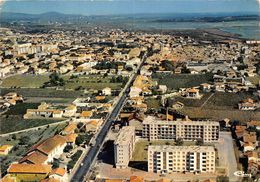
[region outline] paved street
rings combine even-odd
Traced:
[[[237,182],[239,178],[234,175],[234,172],[237,171],[237,164],[235,156],[233,144],[233,140],[230,132],[220,132],[220,141],[216,146],[218,150],[219,156],[219,163],[221,167],[226,167],[227,169],[228,175],[231,182]]]
[[[134,175],[141,176],[145,177],[146,180],[152,181],[161,179],[163,177],[159,174],[145,171],[134,169],[129,168],[125,169],[117,169],[113,167],[113,165],[105,163],[100,163],[99,166],[99,172],[98,176],[102,179],[129,179],[130,176]],[[215,180],[217,175],[213,174],[202,174],[184,173],[186,174],[180,173],[173,173],[171,174],[165,174],[164,177],[165,177],[172,180],[176,182],[183,182],[201,180],[201,181],[209,179]]]
[[[104,143],[106,137],[112,125],[114,120],[116,119],[126,100],[128,95],[129,89],[135,79],[146,58],[146,54],[144,56],[141,63],[137,69],[136,68],[135,72],[129,80],[125,87],[122,91],[119,97],[119,99],[116,105],[107,119],[104,124],[100,131],[97,135],[96,140],[94,144],[89,150],[89,152],[85,155],[81,165],[79,167],[71,178],[71,181],[74,182],[84,181],[86,176],[94,163],[96,162],[96,158],[102,147]]]

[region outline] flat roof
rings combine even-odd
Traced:
[[[124,127],[120,130],[120,131],[114,144],[117,145],[126,145],[131,141],[131,137],[129,137],[135,134],[135,127],[131,126],[126,126]]]
[[[143,124],[155,124],[160,125],[158,124],[163,125],[210,125],[219,126],[219,122],[214,121],[210,120],[205,120],[193,121],[188,119],[180,120],[175,120],[171,121],[163,120],[156,118],[152,116],[149,116],[144,119]]]
[[[184,152],[182,151],[191,152],[215,152],[215,150],[213,146],[179,146],[163,145],[150,145],[149,147],[148,145],[148,150],[156,151],[161,152],[172,152],[172,151],[176,152],[180,151]]]

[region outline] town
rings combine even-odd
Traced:
[[[198,181],[209,182],[214,181],[223,182],[252,181],[260,178],[260,150],[259,146],[260,136],[260,42],[235,39],[219,40],[199,40],[190,36],[173,35],[116,29],[107,30],[97,27],[87,31],[79,30],[64,30],[50,29],[45,33],[34,33],[7,28],[0,28],[0,125],[0,145],[1,177],[3,182],[38,181],[42,182],[93,181],[117,182],[122,181],[138,182],[149,181]]]

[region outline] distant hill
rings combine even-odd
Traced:
[[[56,21],[73,20],[85,18],[85,16],[79,15],[70,14],[66,14],[55,12],[51,12],[40,14],[34,14],[16,13],[6,12],[2,12],[1,14],[0,12],[0,17],[1,21],[31,21],[35,20],[46,21]]]
[[[115,22],[119,20],[134,19],[132,18],[139,19],[144,19],[153,22],[220,22],[237,21],[256,20],[260,20],[260,15],[253,15],[229,14],[188,14],[182,13],[184,14],[141,14],[119,15],[110,15],[106,16],[102,15],[94,16],[96,15],[88,16],[72,14],[66,14],[55,12],[49,12],[41,14],[30,14],[20,13],[2,12],[0,15],[0,21],[39,21],[44,22],[51,21],[55,21],[59,22],[63,21],[86,21],[93,20],[94,22],[99,21],[105,21]]]

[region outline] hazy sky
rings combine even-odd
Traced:
[[[79,0],[81,1],[73,0],[10,0],[3,3],[2,11],[10,12],[29,13],[43,13],[53,11],[64,13],[76,14],[93,15],[118,14],[126,14],[149,13],[192,13],[196,12],[203,13],[221,13],[244,12],[257,13],[259,12],[259,8],[257,0]]]

